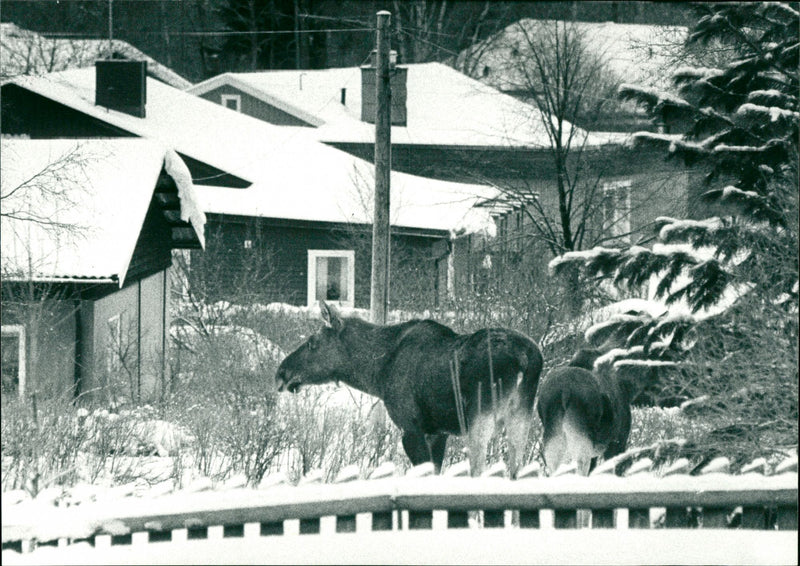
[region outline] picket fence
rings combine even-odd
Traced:
[[[308,475],[295,486],[277,478],[267,478],[258,489],[241,488],[187,493],[178,491],[155,498],[126,497],[112,502],[93,502],[44,510],[33,502],[4,506],[2,521],[3,563],[33,564],[110,563],[608,563],[726,563],[730,564],[797,563],[798,474],[796,456],[770,469],[761,458],[731,475],[729,461],[720,457],[692,475],[689,460],[681,459],[655,470],[650,458],[640,458],[619,475],[619,459],[608,462],[587,478],[574,475],[574,468],[561,469],[551,477],[543,477],[536,463],[522,470],[517,480],[507,480],[502,464],[487,470],[483,477],[471,479],[466,461],[436,476],[428,463],[399,476],[391,464],[382,465],[362,480],[356,467],[345,468],[334,483],[324,484],[319,473]]]

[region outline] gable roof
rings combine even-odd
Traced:
[[[462,148],[548,148],[550,143],[541,121],[543,117],[537,107],[518,100],[440,63],[404,64],[407,69],[407,126],[392,126],[392,144],[451,146]],[[192,86],[187,92],[200,95],[224,85],[233,86],[316,127],[307,134],[323,142],[358,143],[374,143],[375,125],[361,121],[361,69],[357,67],[320,70],[268,71],[244,73],[226,73]],[[590,143],[607,143],[607,139],[590,135]],[[341,102],[343,88],[345,92],[345,104]]]
[[[186,167],[175,153],[152,141],[134,138],[114,139],[74,139],[36,140],[3,138],[1,142],[3,166],[0,172],[0,187],[3,197],[3,214],[0,222],[3,277],[10,280],[115,282],[122,286],[162,169],[175,180],[179,194],[181,219],[188,222],[202,246],[205,217],[198,208]]]
[[[95,69],[78,69],[37,77],[29,76],[13,79],[13,84],[41,95],[136,135],[158,140],[180,153],[251,182],[251,186],[241,189],[196,185],[196,189],[205,212],[313,221],[370,224],[372,216],[371,204],[374,169],[373,164],[305,137],[307,128],[278,127],[236,112],[148,78],[146,116],[142,118],[96,106],[94,102]],[[396,227],[455,232],[475,225],[476,216],[484,215],[483,226],[490,231],[494,227],[489,214],[472,208],[480,199],[496,196],[497,192],[489,187],[441,181],[391,172],[392,208],[390,219]]]
[[[456,59],[455,66],[484,83],[504,91],[512,91],[529,82],[522,76],[516,60],[523,55],[528,44],[527,37],[534,37],[543,29],[552,28],[555,24],[573,26],[579,36],[583,38],[592,53],[597,55],[618,79],[624,82],[642,84],[662,88],[669,86],[671,66],[677,65],[677,53],[688,33],[687,27],[634,24],[622,24],[610,22],[567,22],[551,20],[521,19],[494,35],[462,51]]]
[[[183,89],[190,87],[192,83],[169,68],[161,64],[123,40],[113,40],[109,49],[109,40],[91,39],[49,38],[35,32],[21,28],[10,22],[3,22],[0,26],[0,75],[3,79],[20,75],[49,73],[73,68],[94,67],[95,60],[113,57],[135,60],[146,60],[149,75],[173,87]]]

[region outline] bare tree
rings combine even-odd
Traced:
[[[52,258],[47,256],[48,250],[39,246],[40,240],[55,241],[67,246],[75,245],[84,235],[84,229],[70,221],[70,213],[79,203],[82,188],[81,179],[87,178],[83,172],[88,163],[98,156],[77,144],[53,159],[40,170],[26,178],[20,178],[7,167],[3,167],[0,184],[0,223],[2,227],[4,260],[2,264],[0,295],[5,323],[18,324],[23,328],[26,354],[23,367],[17,369],[25,376],[24,395],[29,400],[35,419],[37,412],[37,396],[45,392],[58,391],[56,384],[47,382],[48,376],[39,371],[41,352],[40,339],[74,315],[78,303],[69,300],[69,293],[64,286],[48,281],[40,276],[44,263],[52,263]],[[14,152],[19,150],[13,144],[3,143],[4,159],[16,159]],[[23,384],[17,382],[21,394]]]
[[[504,3],[485,0],[481,2],[454,2],[446,0],[418,0],[411,2],[394,0],[392,4],[392,17],[395,34],[395,40],[401,61],[405,63],[416,63],[434,61],[442,61],[456,55],[461,49],[466,49],[500,29],[510,8]]]
[[[540,111],[541,125],[549,141],[549,150],[555,173],[557,197],[557,213],[555,218],[539,198],[531,200],[531,206],[525,209],[535,229],[554,253],[583,248],[587,244],[586,239],[591,221],[601,203],[598,187],[600,177],[595,173],[586,175],[585,166],[588,155],[588,137],[585,131],[575,127],[576,123],[590,124],[592,115],[599,113],[608,102],[616,86],[605,70],[602,54],[592,52],[577,27],[567,22],[542,22],[534,27],[518,25],[518,32],[512,35],[515,44],[511,53],[518,53],[510,62],[509,75],[519,82],[517,90],[525,91]]]
[[[20,75],[44,74],[92,64],[98,55],[98,42],[60,38],[50,38],[37,33],[19,28],[13,24],[4,23],[4,32],[0,40],[0,62],[0,79],[5,79]]]

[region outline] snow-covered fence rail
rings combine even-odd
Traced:
[[[750,563],[796,561],[798,476],[796,459],[776,468],[772,475],[763,475],[764,465],[757,462],[736,475],[728,474],[725,460],[713,462],[699,475],[688,475],[681,460],[654,475],[646,458],[630,467],[623,478],[615,475],[614,461],[589,478],[563,473],[555,477],[538,477],[536,467],[529,467],[517,481],[501,478],[502,468],[489,469],[485,478],[464,477],[466,466],[455,466],[448,475],[432,476],[429,465],[411,469],[404,477],[394,477],[391,467],[360,481],[356,470],[340,476],[340,483],[322,484],[312,477],[297,486],[281,483],[258,489],[173,493],[154,498],[123,498],[115,501],[45,509],[34,501],[4,507],[2,521],[3,563],[35,563],[195,562],[250,562],[352,561],[357,563],[436,562],[440,552],[443,561],[453,561],[462,554],[467,561],[599,563],[604,559],[616,562],[640,548],[637,563],[686,562],[687,556],[701,557],[700,562]],[[437,545],[432,554],[396,554],[398,545],[407,550],[420,544]],[[496,554],[480,555],[488,544]],[[561,554],[553,554],[554,543]]]

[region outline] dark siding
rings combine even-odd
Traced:
[[[134,281],[161,270],[165,269],[171,265],[171,230],[161,210],[156,201],[152,200],[136,244],[126,277],[126,281]]]
[[[266,303],[281,302],[304,306],[307,302],[308,250],[355,250],[355,306],[363,308],[370,306],[371,234],[368,230],[356,228],[322,226],[311,223],[295,223],[271,219],[249,219],[216,215],[209,217],[206,234],[207,247],[205,252],[193,252],[192,259],[193,277],[203,279],[212,300],[224,298],[233,302],[257,301]],[[443,238],[404,235],[392,237],[392,274],[391,295],[393,305],[420,305],[431,307],[435,302],[436,277],[437,273],[433,244]],[[244,240],[253,241],[252,249],[244,249]]]
[[[138,137],[133,134],[44,97],[13,84],[7,84],[2,87],[2,134],[19,135],[26,134],[35,139],[40,138],[118,137]]]
[[[221,96],[224,94],[241,95],[241,112],[250,116],[272,124],[284,126],[290,126],[313,127],[312,125],[280,109],[229,85],[224,85],[199,96],[207,100],[217,104],[221,104]]]

